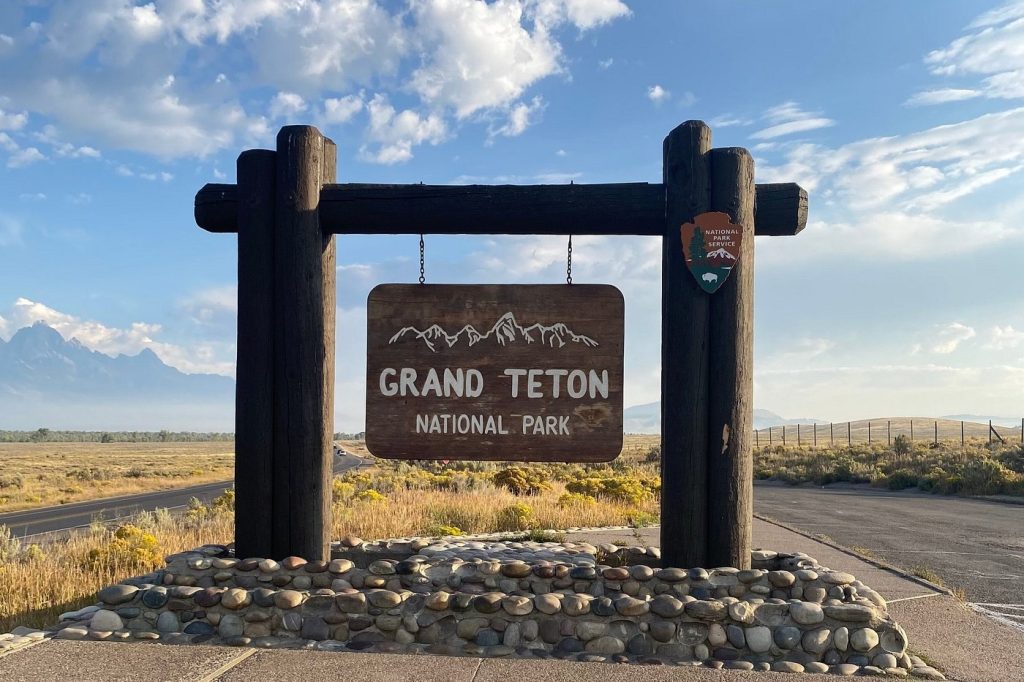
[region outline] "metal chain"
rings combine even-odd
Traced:
[[[568,237],[567,262],[567,275],[566,280],[568,285],[572,285],[572,237],[571,233]]]
[[[424,246],[424,241],[423,234],[420,232],[419,247],[419,284],[425,284],[425,269]]]

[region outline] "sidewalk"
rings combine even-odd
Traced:
[[[799,682],[835,682],[837,675],[762,673],[683,667],[621,665],[544,660],[511,660],[336,652],[240,649],[206,646],[169,646],[140,643],[79,642],[50,640],[0,656],[0,680],[66,680],[105,682],[116,680],[177,680],[195,682],[258,680],[265,682],[320,679],[411,680],[418,682],[507,682],[511,679],[544,682],[559,682],[599,676],[602,682],[641,680],[654,682],[685,681],[733,682],[756,680],[787,680]],[[891,615],[908,631],[911,652],[925,657],[953,680],[964,682],[1024,682],[1024,632],[1002,625],[970,610],[955,598],[898,573],[878,567],[838,549],[763,520],[754,519],[754,546],[781,551],[805,551],[823,565],[853,574],[887,598]],[[658,528],[640,529],[638,542],[630,530],[572,533],[572,537],[600,543],[624,540],[646,544],[658,544]]]

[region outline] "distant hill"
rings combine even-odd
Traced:
[[[135,355],[110,356],[87,348],[76,339],[66,340],[54,329],[41,322],[16,332],[8,342],[0,341],[0,429],[32,429],[40,427],[107,430],[172,429],[233,431],[234,380],[220,375],[184,373],[163,363],[153,351],[146,349]]]
[[[628,433],[660,433],[661,408],[659,401],[630,407],[624,410],[624,431]],[[787,419],[767,410],[761,409],[755,409],[753,414],[754,420],[754,428],[761,429],[782,425],[824,423],[822,420],[808,418],[796,419]]]

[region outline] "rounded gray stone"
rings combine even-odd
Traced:
[[[124,629],[124,624],[121,617],[117,613],[107,610],[99,610],[94,613],[90,621],[90,628],[95,631],[112,631]]]

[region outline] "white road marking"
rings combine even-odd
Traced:
[[[1024,611],[1024,605],[1012,604],[984,604],[968,603],[967,605],[973,610],[986,616],[1002,624],[1017,630],[1024,632],[1024,615],[1018,615],[1014,613],[1004,613],[995,609],[1009,609],[1015,611],[1019,610]]]

